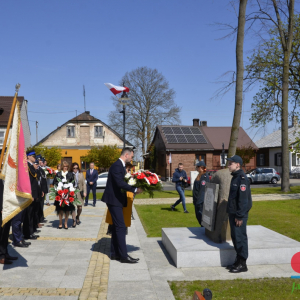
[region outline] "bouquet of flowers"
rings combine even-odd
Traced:
[[[76,195],[79,191],[78,189],[74,188],[73,183],[73,182],[68,183],[66,179],[63,179],[57,178],[58,182],[59,183],[52,188],[50,188],[49,199],[52,200],[58,201],[60,206],[63,207],[66,205],[70,206],[70,203],[74,205],[81,205],[81,203],[78,199]]]
[[[46,168],[43,168],[47,178],[53,178],[53,176],[55,173],[55,172],[52,168],[48,167],[44,167]]]
[[[154,195],[154,191],[161,191],[163,187],[159,176],[155,173],[153,173],[149,171],[139,170],[139,171],[133,174],[127,173],[125,176],[125,181],[130,185],[135,187],[140,188],[145,192],[147,192],[152,199]]]

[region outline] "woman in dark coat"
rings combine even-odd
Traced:
[[[195,207],[195,214],[200,226],[201,226],[202,216],[203,207],[205,192],[205,187],[207,182],[209,182],[209,177],[206,173],[206,166],[203,160],[196,164],[196,169],[199,173],[193,184],[193,203]]]
[[[55,201],[54,203],[56,207],[56,211],[59,217],[59,224],[58,229],[62,229],[62,221],[64,213],[65,215],[64,229],[68,229],[68,224],[67,226],[69,214],[73,212],[75,209],[74,205],[70,202],[69,205],[60,206],[58,201]],[[62,170],[58,172],[57,173],[54,179],[53,183],[55,187],[59,184],[58,178],[62,179],[60,180],[66,179],[66,182],[62,182],[66,184],[71,183],[74,185],[74,175],[73,173],[68,171],[69,170],[69,166],[68,162],[64,161],[62,165]]]

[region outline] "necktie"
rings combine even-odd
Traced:
[[[91,169],[91,176],[93,172],[93,169]]]

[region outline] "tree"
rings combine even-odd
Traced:
[[[269,69],[261,69],[260,64],[256,64],[254,68],[250,68],[248,73],[250,81],[257,80],[265,85],[256,96],[255,101],[259,111],[265,110],[262,114],[258,115],[259,118],[252,114],[252,121],[256,121],[266,122],[274,112],[273,108],[269,106],[270,92],[272,92],[276,106],[280,112],[282,150],[282,174],[281,189],[284,193],[290,191],[289,180],[289,151],[288,128],[288,122],[289,118],[288,107],[290,89],[289,86],[291,69],[290,68],[290,61],[293,42],[293,34],[295,29],[294,14],[294,10],[295,0],[288,0],[284,1],[278,0],[270,0],[265,2],[257,0],[259,11],[256,17],[258,19],[271,22],[274,26],[273,30],[276,32],[280,47],[277,56],[282,63],[278,63],[278,67],[271,69],[271,77],[265,70]],[[273,7],[275,16],[272,16],[270,12],[270,6]],[[277,72],[281,80],[276,80],[276,76]],[[261,6],[263,2],[264,7]]]
[[[174,100],[175,94],[174,90],[169,88],[169,84],[165,77],[155,69],[144,67],[141,67],[126,73],[123,77],[120,83],[126,85],[130,90],[130,103],[126,108],[126,134],[130,140],[137,140],[141,146],[143,154],[145,153],[151,142],[157,125],[170,124],[180,124],[180,119],[179,114],[181,109],[175,104]],[[123,129],[123,122],[122,115],[119,113],[121,109],[121,105],[117,99],[113,96],[115,110],[109,113],[109,120],[110,126],[122,135]]]
[[[104,145],[106,146],[95,146],[91,148],[92,149],[88,151],[87,155],[82,158],[82,160],[89,163],[94,162],[96,167],[99,169],[103,169],[108,170],[113,163],[120,157],[120,153],[121,151],[116,145],[112,146]]]
[[[251,146],[243,146],[241,147],[237,147],[236,150],[236,154],[240,156],[242,158],[245,169],[246,167],[246,163],[247,165],[254,156],[255,158],[256,152],[256,150]]]
[[[233,122],[232,124],[230,140],[228,152],[228,157],[233,156],[236,152],[236,146],[237,144],[241,118],[243,101],[243,91],[244,69],[243,53],[245,32],[246,14],[247,0],[240,0],[239,11],[237,32],[236,47],[236,77],[235,100],[235,105]]]
[[[27,148],[27,152],[29,150],[34,150],[36,154],[36,155],[40,155],[46,159],[47,161],[47,165],[54,168],[55,167],[56,167],[58,163],[60,163],[62,157],[61,150],[60,148],[55,146],[55,147],[48,148],[48,147],[42,145],[38,145],[36,146]]]

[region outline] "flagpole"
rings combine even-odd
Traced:
[[[9,118],[6,131],[4,140],[1,153],[0,160],[0,169],[2,172],[2,164],[5,150],[9,133],[13,117],[16,104],[17,100],[18,92],[21,85],[18,83],[17,85],[16,83],[15,90],[16,91],[15,93]]]

